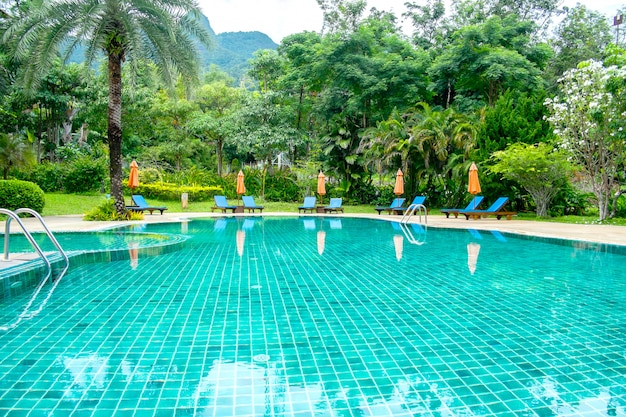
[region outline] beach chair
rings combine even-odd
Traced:
[[[244,209],[248,209],[248,212],[253,212],[253,213],[257,210],[258,210],[262,213],[264,206],[260,206],[256,205],[255,201],[253,196],[242,196],[243,205]]]
[[[329,205],[324,207],[324,211],[325,213],[342,212],[342,214],[344,210],[342,206],[342,198],[331,198],[329,204]]]
[[[310,197],[305,197],[302,205],[298,207],[299,213],[304,212],[310,211],[311,213],[315,211],[316,209],[316,197],[312,196]]]
[[[402,210],[402,206],[404,203],[406,199],[404,198],[397,198],[392,201],[392,202],[389,207],[379,206],[375,207],[375,209],[378,213],[380,215],[382,211],[387,211],[388,214],[391,214],[393,212],[397,212],[397,210]]]
[[[453,214],[455,218],[458,218],[459,213],[466,211],[474,210],[478,209],[482,202],[483,202],[484,198],[483,196],[475,196],[470,202],[464,209],[456,208],[444,208],[439,210],[446,215],[448,219],[450,214]]]
[[[214,196],[215,206],[211,207],[211,211],[220,210],[225,214],[227,210],[231,210],[233,214],[237,208],[237,206],[232,206],[227,203],[227,200],[225,196],[217,195]]]
[[[148,211],[152,215],[154,211],[160,211],[161,216],[166,209],[167,211],[167,206],[150,206],[146,201],[143,196],[139,195],[132,195],[132,201],[134,205],[126,207],[128,210],[138,212]]]
[[[471,218],[476,220],[483,217],[487,217],[493,214],[499,220],[503,217],[507,217],[507,220],[511,220],[512,216],[518,213],[509,211],[504,211],[503,208],[509,201],[508,197],[499,197],[487,210],[466,210],[459,212],[466,217],[466,221]]]
[[[397,209],[392,210],[398,214],[404,214],[410,207],[415,206],[421,205],[425,208],[424,204],[426,199],[426,196],[416,196],[408,207],[401,207]]]

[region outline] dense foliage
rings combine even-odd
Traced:
[[[42,214],[45,204],[45,196],[43,191],[37,185],[30,182],[17,180],[0,180],[0,207],[11,210],[15,210],[19,208],[30,208]]]
[[[403,16],[415,26],[410,39],[400,30],[396,14],[368,9],[365,0],[317,0],[325,15],[321,33],[305,32],[287,36],[275,50],[269,40],[266,49],[256,52],[236,81],[216,66],[206,67],[201,77],[178,77],[171,71],[190,61],[193,48],[160,61],[146,60],[136,54],[121,67],[119,121],[112,136],[108,89],[111,84],[106,58],[110,59],[115,39],[90,38],[85,31],[87,65],[61,65],[73,37],[57,38],[49,46],[63,45],[63,51],[51,48],[32,94],[23,94],[21,80],[29,81],[34,70],[19,58],[36,53],[34,39],[17,37],[24,24],[45,12],[36,1],[8,3],[0,22],[0,77],[7,82],[0,91],[0,132],[4,141],[25,152],[10,160],[0,151],[0,163],[6,175],[33,180],[45,189],[78,192],[100,189],[120,193],[123,187],[101,178],[99,166],[106,159],[117,182],[132,159],[139,161],[142,193],[172,200],[184,189],[200,200],[219,192],[234,198],[235,172],[244,168],[248,193],[271,200],[296,201],[315,192],[315,180],[320,169],[327,175],[329,193],[353,202],[386,204],[393,195],[389,188],[399,167],[405,174],[407,198],[425,193],[431,206],[461,206],[467,202],[467,170],[473,161],[479,166],[483,192],[488,201],[507,195],[519,210],[536,210],[541,216],[551,212],[550,201],[562,212],[579,212],[589,207],[581,195],[592,195],[601,219],[620,213],[618,197],[624,171],[622,115],[624,110],[622,68],[626,63],[625,51],[611,43],[615,38],[602,15],[580,6],[560,10],[556,0],[505,2],[498,0],[452,0],[448,11],[441,0],[430,0],[424,6],[408,2]],[[598,129],[575,136],[576,120],[562,106],[565,97],[576,98],[567,80],[587,68],[578,64],[592,58],[599,68],[618,68],[608,77],[595,79],[593,90],[612,96],[595,109],[585,112]],[[545,153],[545,169],[570,169],[573,173],[538,203],[538,190],[545,179],[502,174],[515,172],[520,149],[532,149],[516,143],[561,148],[563,153]],[[599,143],[598,135],[610,140],[610,151],[597,170],[608,177],[599,192],[597,173],[576,157],[575,140],[584,146]],[[249,54],[261,39],[257,33],[245,38],[223,33],[220,45],[231,44],[242,54]],[[213,50],[200,49],[200,62],[206,62],[207,53],[228,58],[217,44]],[[158,8],[166,4],[151,0],[124,0],[150,3]],[[205,18],[195,28],[211,31]],[[169,75],[174,87],[162,80],[161,74]],[[487,169],[495,157],[499,169]],[[84,174],[68,172],[83,165]],[[105,50],[106,57],[88,51]],[[120,148],[109,148],[118,139]],[[559,14],[558,23],[548,24]],[[59,0],[69,11],[73,7]]]

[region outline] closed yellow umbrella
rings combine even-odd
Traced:
[[[473,161],[469,170],[468,191],[470,194],[475,195],[481,192],[481,188],[478,176],[478,170],[476,165]]]
[[[237,176],[236,192],[238,196],[238,200],[241,195],[245,194],[246,190],[244,182],[244,175],[242,171],[243,170],[240,170]]]
[[[325,176],[321,170],[318,175],[317,188],[317,192],[320,196],[320,201],[323,201],[323,197],[326,193],[325,182]]]
[[[136,188],[138,185],[138,166],[137,161],[133,160],[130,165],[130,171],[128,183],[128,187],[132,189]]]
[[[403,174],[401,170],[402,169],[398,169],[396,177],[396,180],[393,193],[398,196],[402,195],[404,192],[404,185]]]

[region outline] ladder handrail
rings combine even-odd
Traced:
[[[44,229],[45,232],[54,245],[58,250],[64,259],[66,264],[65,269],[69,268],[69,259],[65,251],[63,250],[58,241],[47,226],[44,220],[38,212],[32,209],[28,208],[20,208],[14,211],[15,214],[26,213],[30,214],[37,219],[38,219]]]
[[[407,209],[404,214],[400,221],[400,223],[402,223],[406,224],[412,215],[415,214],[415,211],[419,210],[419,221],[421,224],[422,210],[424,210],[425,224],[427,224],[427,210],[424,204],[411,204]]]
[[[408,229],[408,225],[405,223],[400,223],[400,227],[403,233],[411,245],[412,244],[419,245],[423,245],[425,242],[425,234],[424,236],[424,240],[422,241],[416,239],[412,232]]]
[[[32,236],[32,235],[26,228],[23,222],[21,221],[16,212],[6,209],[0,207],[0,214],[4,214],[8,216],[8,217],[5,223],[4,255],[3,260],[8,261],[9,259],[10,226],[11,220],[15,220],[20,226],[24,234],[31,245],[36,251],[46,264],[48,268],[48,275],[50,275],[51,270],[51,266],[49,261],[44,254],[41,249]]]
[[[0,326],[0,330],[5,331],[15,328],[22,320],[34,317],[43,309],[51,297],[54,291],[69,268],[69,258],[45,223],[42,217],[35,211],[29,208],[21,208],[14,211],[6,209],[0,208],[0,214],[4,214],[8,216],[5,225],[5,237],[4,260],[9,260],[10,232],[10,228],[11,220],[15,220],[20,225],[25,236],[42,259],[46,265],[47,269],[47,273],[45,277],[38,285],[30,298],[15,321],[8,325]],[[50,262],[34,239],[32,235],[18,216],[21,213],[27,213],[38,219],[43,227],[47,235],[61,254],[65,261],[65,265],[46,296],[35,311],[29,311],[44,286],[51,277],[52,269]]]

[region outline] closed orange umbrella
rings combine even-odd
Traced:
[[[129,188],[133,189],[137,187],[138,185],[138,166],[137,161],[133,160],[130,165],[130,171],[128,183]]]
[[[318,175],[317,188],[317,192],[320,196],[320,201],[323,201],[323,197],[326,193],[325,184],[325,176],[321,170]]]
[[[238,198],[243,194],[247,191],[246,190],[244,182],[244,175],[242,171],[243,170],[240,170],[237,176],[236,193],[238,194]]]
[[[468,191],[470,194],[475,195],[481,192],[481,188],[478,176],[478,170],[476,165],[473,162],[469,170]]]
[[[396,180],[393,193],[399,196],[403,194],[404,192],[404,185],[403,174],[401,170],[402,169],[398,169],[396,177]]]

